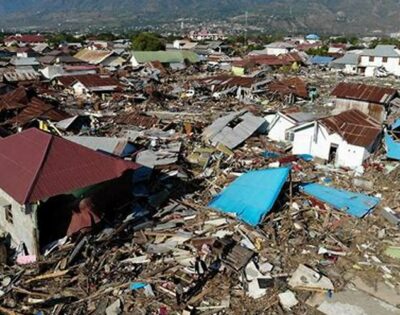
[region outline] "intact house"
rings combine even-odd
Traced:
[[[364,162],[378,147],[382,136],[382,127],[378,121],[356,109],[352,109],[339,114],[319,119],[315,121],[296,126],[288,131],[291,135],[293,141],[292,154],[308,154],[334,164],[337,167],[346,167],[354,169],[360,167]]]
[[[38,34],[15,34],[17,35],[12,35],[5,38],[4,41],[5,46],[9,47],[13,45],[19,45],[21,46],[39,44],[44,43],[46,42],[46,38],[42,35]]]
[[[62,138],[32,128],[0,140],[0,211],[0,229],[9,234],[13,246],[23,248],[26,254],[40,255],[40,249],[58,239],[92,228],[104,218],[110,219],[110,215],[122,206],[130,203],[131,193],[132,171],[138,168],[137,164],[97,152]]]
[[[251,52],[250,55],[274,55],[276,56],[290,53],[291,51],[295,49],[295,47],[293,44],[285,42],[276,42],[265,45],[263,50],[256,50]]]
[[[358,66],[360,73],[368,77],[391,74],[396,76],[400,76],[400,51],[393,45],[379,45],[375,47],[377,48],[364,50],[360,55],[360,61]]]
[[[268,129],[268,136],[271,140],[279,142],[291,142],[293,139],[290,138],[291,133],[287,131],[297,126],[302,125],[307,122],[313,121],[317,118],[313,113],[297,112],[276,112],[278,113],[268,115],[264,118],[269,122]]]
[[[169,66],[173,68],[185,68],[185,63],[198,63],[200,60],[199,56],[195,53],[191,51],[187,50],[172,50],[170,51],[133,51],[130,61],[133,67],[137,67],[144,64],[151,62],[160,62],[161,64]]]
[[[352,109],[357,109],[366,114],[372,117],[381,123],[385,121],[389,112],[390,112],[391,103],[398,95],[398,91],[392,88],[352,83],[346,83],[342,82],[337,85],[331,93],[335,107],[334,113],[338,113]]]
[[[343,72],[341,73],[352,75],[356,75],[358,72],[358,66],[360,55],[358,55],[362,52],[348,52],[343,56],[332,61],[329,66],[332,71]]]

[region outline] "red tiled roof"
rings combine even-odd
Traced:
[[[397,95],[397,90],[392,88],[383,87],[361,84],[352,83],[348,83],[342,82],[337,85],[335,89],[331,93],[331,95],[340,98],[350,99],[380,104],[385,104],[391,101],[393,97]]]
[[[46,38],[42,35],[13,35],[8,37],[3,41],[5,42],[18,41],[28,43],[38,43],[45,42],[46,40]]]
[[[57,77],[57,79],[62,85],[67,86],[72,86],[75,82],[79,82],[83,84],[86,88],[91,88],[109,86],[118,86],[119,82],[115,79],[111,77],[107,76],[103,76],[96,74],[84,74],[86,75],[81,75],[63,76]]]
[[[381,132],[381,127],[379,123],[371,117],[356,109],[352,109],[333,116],[320,119],[319,122],[328,128],[332,132],[334,132],[340,135],[350,144],[363,147],[368,147],[374,143]]]
[[[0,183],[0,187],[20,204],[24,204],[46,199],[50,197],[66,193],[120,177],[125,171],[137,169],[140,165],[102,154],[62,138],[32,128],[20,133],[0,140]]]

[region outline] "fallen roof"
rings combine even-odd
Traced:
[[[329,187],[315,183],[307,184],[301,185],[301,189],[304,193],[324,202],[336,209],[347,213],[353,216],[361,218],[371,211],[380,201],[380,198],[373,197],[360,193],[356,193],[331,187]]]
[[[290,173],[290,168],[276,168],[249,172],[240,176],[210,202],[209,207],[213,208],[226,213],[233,213],[241,220],[251,225],[255,226],[261,223],[266,215],[271,211]]]
[[[308,93],[307,84],[305,81],[298,77],[294,77],[292,78],[288,78],[280,80],[276,80],[269,83],[268,85],[268,89],[269,91],[278,93],[283,96],[284,95],[288,95],[292,94],[299,97],[303,98],[307,98],[308,97]]]
[[[239,145],[257,131],[267,124],[266,120],[263,118],[254,116],[251,112],[241,111],[239,112],[234,112],[219,118],[204,130],[203,137],[214,145],[218,145],[220,143],[231,149],[233,149]]]
[[[99,64],[114,54],[114,52],[102,50],[92,50],[85,48],[73,56],[78,59],[86,62],[90,64],[95,64],[95,65]]]
[[[21,108],[25,107],[29,100],[28,99],[26,91],[24,87],[19,87],[19,88],[0,96],[0,111],[5,110],[9,110]]]
[[[325,56],[313,56],[308,60],[312,63],[310,64],[323,65],[327,65],[335,59],[333,57]]]
[[[361,84],[340,82],[331,93],[331,95],[340,98],[357,100],[380,104],[385,104],[391,101],[391,99],[397,95],[397,90],[392,88],[383,87]]]
[[[219,91],[235,87],[251,88],[256,82],[256,79],[251,77],[243,77],[223,74],[221,75],[210,77],[200,79],[196,80],[201,84],[204,84],[208,86],[214,86],[213,91]]]
[[[368,147],[373,144],[381,133],[382,129],[379,123],[371,117],[356,109],[352,109],[333,116],[326,117],[318,120],[320,123],[327,127],[329,131],[334,132],[340,135],[350,144],[363,147]]]
[[[70,117],[67,113],[52,106],[35,97],[23,108],[23,110],[14,117],[5,123],[10,124],[17,126],[23,126],[28,123],[35,119],[44,119],[52,121],[60,121]]]
[[[130,125],[135,126],[147,129],[151,128],[159,122],[158,118],[154,116],[149,116],[145,114],[134,111],[134,112],[121,113],[115,121],[119,124]]]
[[[120,177],[125,171],[137,169],[137,164],[108,156],[59,137],[32,128],[0,140],[0,183],[0,187],[20,204],[24,204],[46,199],[50,197],[66,193]]]

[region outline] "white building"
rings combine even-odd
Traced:
[[[337,167],[346,167],[354,169],[360,167],[363,163],[378,146],[382,130],[380,124],[372,118],[357,110],[353,109],[334,116],[327,117],[292,128],[289,132],[292,133],[293,143],[292,154],[308,154],[334,164]]]
[[[263,47],[266,47],[262,50],[257,50],[253,51],[248,55],[273,55],[277,56],[290,53],[295,47],[295,46],[289,43],[285,42],[274,42]]]
[[[400,50],[396,49],[395,45],[379,45],[374,49],[368,49],[363,51],[360,55],[360,61],[358,66],[361,73],[368,77],[372,77],[377,75],[381,72],[387,72],[387,74],[392,74],[400,77]]]
[[[272,119],[267,116],[266,119],[269,123],[268,130],[268,137],[272,140],[280,142],[291,142],[290,135],[287,131],[292,128],[296,126],[301,125],[307,122],[315,120],[315,115],[311,113],[297,112],[293,113],[289,113],[277,112],[276,114],[272,114]]]
[[[344,56],[334,60],[330,63],[330,67],[332,71],[336,71],[344,73],[344,74],[355,75],[358,73],[358,66],[360,55],[363,52],[359,51],[355,52],[352,51],[345,54]]]

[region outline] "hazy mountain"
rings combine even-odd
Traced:
[[[58,25],[64,27],[109,25],[111,26],[171,22],[178,18],[194,17],[203,20],[238,19],[245,11],[249,11],[250,23],[275,30],[280,29],[289,31],[304,30],[327,32],[370,32],[376,30],[381,30],[386,32],[399,30],[398,23],[400,16],[400,0],[0,0],[0,26],[9,28],[25,26],[44,27],[54,27]]]

